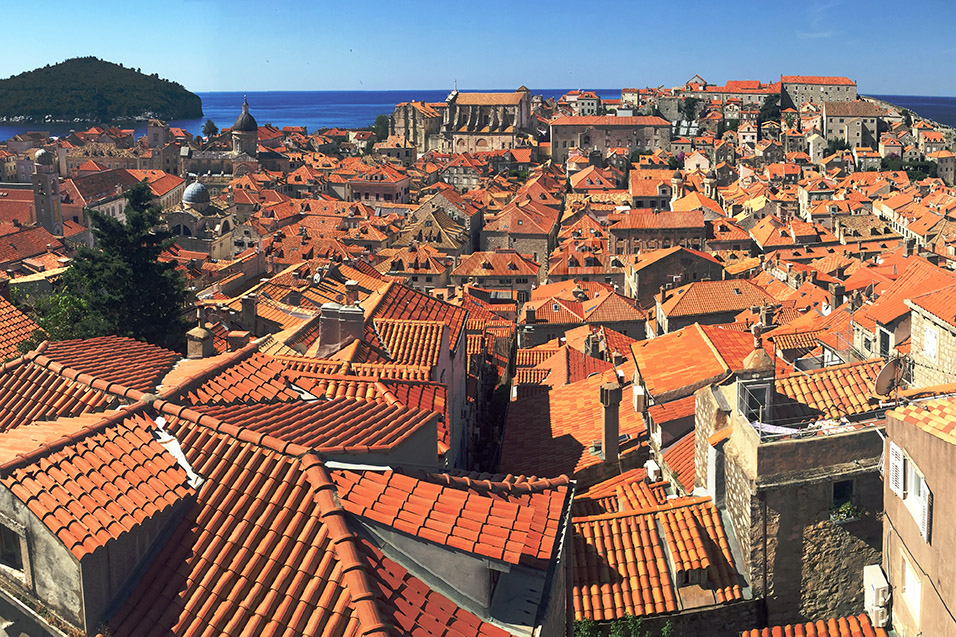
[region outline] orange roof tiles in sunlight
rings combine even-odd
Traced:
[[[866,614],[861,614],[857,616],[834,618],[801,624],[794,624],[780,625],[768,628],[745,630],[740,637],[887,637],[887,632],[881,628],[874,628]]]

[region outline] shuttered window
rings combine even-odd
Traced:
[[[889,486],[892,492],[902,499],[905,497],[905,477],[906,473],[905,460],[902,450],[899,446],[892,442],[889,443],[890,452],[888,478],[889,478]]]

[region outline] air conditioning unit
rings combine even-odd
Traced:
[[[646,469],[648,481],[652,483],[659,482],[662,478],[662,472],[660,466],[652,459],[645,462],[644,467]]]
[[[888,622],[888,610],[886,607],[874,606],[866,606],[866,612],[870,619],[870,621],[875,628],[885,628]]]
[[[890,597],[890,587],[879,563],[863,567],[864,591],[864,602],[866,607],[884,607],[888,604]]]

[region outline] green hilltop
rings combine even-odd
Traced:
[[[154,117],[167,120],[200,118],[203,114],[200,96],[186,90],[181,84],[160,78],[157,74],[147,75],[133,69],[92,57],[75,58],[0,80],[0,119],[35,122],[62,121],[106,122]]]

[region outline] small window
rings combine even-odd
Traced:
[[[23,571],[23,563],[21,551],[21,538],[16,532],[4,525],[0,524],[0,564],[18,571]]]
[[[852,501],[854,493],[854,488],[853,480],[845,480],[841,481],[833,482],[833,507],[837,508]]]

